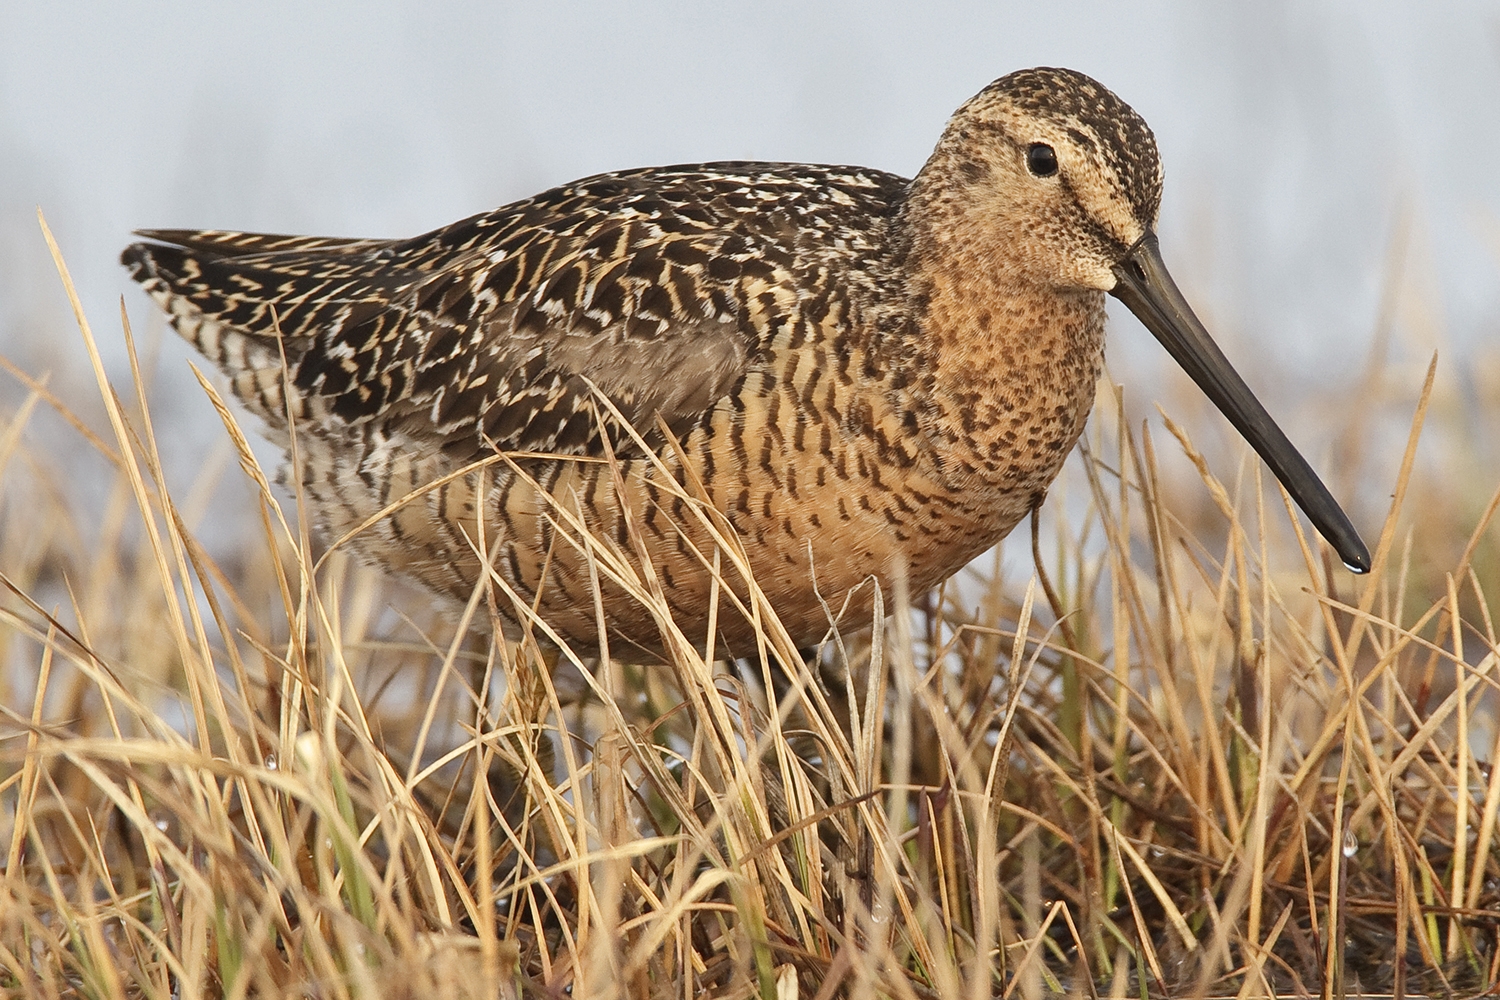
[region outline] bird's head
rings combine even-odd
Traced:
[[[1083,73],[1065,69],[1037,68],[1015,72],[997,80],[957,109],[917,183],[933,217],[944,221],[923,234],[927,240],[962,240],[1001,272],[996,278],[1060,288],[1112,290],[1116,283],[1115,268],[1155,225],[1162,191],[1162,173],[1154,135],[1141,117],[1109,90]]]

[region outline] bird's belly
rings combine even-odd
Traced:
[[[486,562],[507,633],[527,627],[586,653],[597,649],[601,616],[613,655],[656,657],[676,643],[704,650],[712,627],[719,653],[754,653],[756,620],[767,621],[769,608],[799,647],[819,642],[836,619],[842,629],[867,627],[876,585],[887,594],[903,575],[914,594],[936,585],[1008,533],[1027,511],[1061,462],[998,482],[949,479],[931,448],[893,449],[878,412],[861,432],[779,418],[775,406],[729,407],[660,458],[491,460],[468,470],[436,449],[408,447],[398,440],[353,445],[344,437],[309,440],[304,446],[303,486],[326,540],[345,543],[369,562],[406,574],[458,604],[471,599]]]

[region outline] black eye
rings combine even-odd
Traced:
[[[1055,175],[1059,168],[1054,148],[1044,143],[1034,143],[1027,150],[1027,166],[1031,173],[1038,177],[1049,177]]]

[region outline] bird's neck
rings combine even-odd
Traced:
[[[910,232],[909,295],[924,340],[930,347],[932,422],[959,478],[981,481],[1002,490],[1045,490],[1080,433],[1092,404],[1103,353],[1104,304],[1102,291],[1049,287],[997,269],[995,261],[1015,258],[1021,234],[965,225],[965,220],[918,215]]]

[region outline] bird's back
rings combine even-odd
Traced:
[[[275,427],[285,425],[288,402],[282,396],[282,351],[290,374],[293,418],[342,424],[384,423],[459,455],[502,449],[602,455],[589,381],[606,393],[626,417],[648,432],[658,416],[679,433],[711,409],[803,307],[864,294],[889,271],[886,227],[907,181],[878,171],[793,164],[725,163],[649,169],[590,177],[405,241],[351,240],[208,231],[145,231],[122,259],[189,341],[223,370],[242,402]]]

